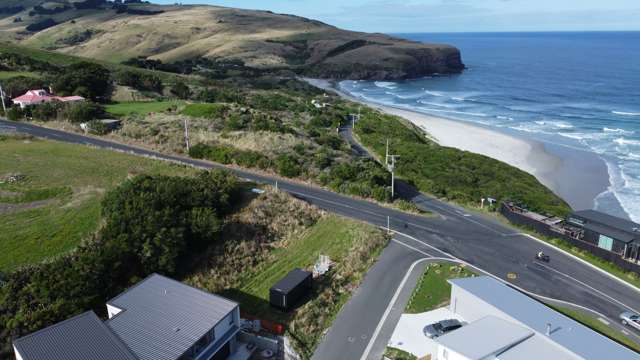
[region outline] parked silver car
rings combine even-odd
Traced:
[[[622,324],[625,325],[635,328],[636,330],[640,330],[640,315],[637,314],[632,312],[626,311],[622,313],[621,313],[619,317],[620,317]]]
[[[446,333],[462,327],[460,321],[453,319],[447,319],[449,320],[444,320],[425,326],[423,330],[424,335],[431,339],[436,338]]]

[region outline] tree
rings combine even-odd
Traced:
[[[110,71],[104,67],[98,64],[87,62],[81,62],[64,67],[60,75],[53,78],[53,90],[60,95],[79,95],[97,102],[109,100],[112,90]]]
[[[172,87],[170,91],[173,95],[181,99],[188,99],[190,98],[192,93],[188,85],[181,81],[177,81]]]
[[[63,105],[60,109],[60,115],[63,119],[73,123],[87,122],[95,119],[104,116],[105,112],[104,107],[98,104],[90,102],[76,102],[72,103],[67,103]]]

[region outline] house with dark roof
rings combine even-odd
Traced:
[[[602,249],[618,254],[626,259],[632,259],[637,261],[640,257],[640,224],[593,210],[574,211],[567,219],[568,223],[582,230],[581,240],[592,244]]]
[[[237,303],[157,274],[152,275],[106,303],[109,319],[103,322],[91,311],[13,341],[17,360],[212,360],[227,359],[235,354],[238,344],[236,339],[240,329],[240,311]]]

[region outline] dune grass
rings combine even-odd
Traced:
[[[126,179],[129,175],[147,173],[151,174],[188,175],[195,173],[194,169],[139,157],[77,145],[41,140],[24,140],[7,137],[0,139],[0,178],[10,174],[21,174],[24,178],[20,182],[0,184],[0,203],[28,205],[24,208],[0,213],[0,271],[9,271],[21,265],[35,263],[47,258],[61,254],[73,248],[83,239],[98,228],[100,220],[100,201],[104,193]]]
[[[417,357],[409,353],[399,349],[391,347],[387,347],[385,351],[384,357],[385,357],[392,360],[417,360]],[[420,359],[423,360],[425,359]]]
[[[140,115],[145,115],[151,113],[156,113],[163,112],[182,105],[184,103],[180,101],[151,101],[147,102],[123,102],[107,105],[106,110],[109,114],[117,116]]]
[[[429,265],[419,280],[413,292],[405,309],[405,313],[412,314],[426,312],[445,305],[449,302],[451,290],[451,285],[446,281],[450,279],[473,276],[475,274],[462,266],[449,263],[443,262],[441,263],[434,263]]]

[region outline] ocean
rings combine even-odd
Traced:
[[[640,222],[640,32],[601,32],[563,33],[511,33],[393,34],[410,40],[451,44],[459,48],[467,69],[460,75],[436,76],[413,80],[392,82],[344,81],[339,84],[341,90],[368,101],[407,109],[456,120],[473,122],[515,135],[563,147],[585,150],[596,154],[606,162],[611,187],[594,199],[594,208],[617,215],[623,210],[631,220]],[[577,181],[590,174],[576,174]]]

